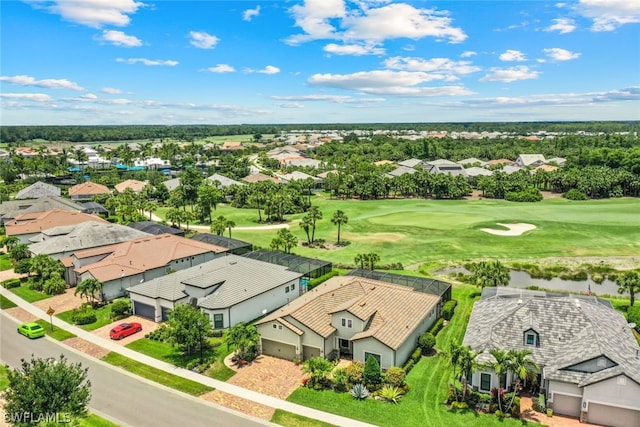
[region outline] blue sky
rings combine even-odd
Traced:
[[[640,120],[640,0],[581,0],[577,2],[515,1],[467,1],[315,0],[267,1],[26,0],[1,2],[0,104],[2,124],[186,124],[427,122],[608,120]]]

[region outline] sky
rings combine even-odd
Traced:
[[[1,0],[0,5],[0,123],[4,125],[241,124],[549,121],[640,120],[640,0],[523,1],[283,0],[222,1],[72,0]]]

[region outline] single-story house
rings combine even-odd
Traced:
[[[555,158],[547,159],[547,164],[557,165],[558,166],[562,166],[566,163],[566,159],[561,157],[553,157]]]
[[[55,227],[73,225],[88,221],[107,223],[107,221],[97,216],[81,212],[54,209],[44,212],[38,212],[21,214],[12,220],[5,223],[6,236],[14,236],[18,238],[20,243],[31,244],[31,239],[37,236],[44,230],[50,229]]]
[[[283,267],[230,254],[226,255],[198,265],[133,286],[128,289],[135,314],[157,321],[167,320],[169,311],[180,303],[194,304],[210,316],[214,329],[223,329],[231,327],[238,323],[251,321],[282,306],[300,295],[300,273],[293,272]]]
[[[109,188],[101,184],[95,183],[90,181],[86,181],[86,182],[79,184],[73,186],[69,188],[69,195],[71,200],[78,201],[91,200],[95,195],[111,194]]]
[[[493,159],[486,162],[486,166],[489,167],[498,167],[506,165],[513,165],[514,163],[512,160],[503,158],[499,158],[501,159]]]
[[[167,234],[171,234],[179,236],[185,236],[185,231],[179,228],[172,227],[152,221],[141,221],[137,222],[128,224],[130,228],[154,235]]]
[[[41,181],[38,181],[33,184],[21,190],[16,194],[15,198],[16,200],[31,199],[37,199],[43,197],[57,197],[61,196],[61,189],[55,186]]]
[[[609,302],[592,296],[581,296],[550,294],[543,292],[491,288],[483,291],[482,298],[474,304],[463,342],[475,351],[481,352],[477,359],[487,362],[496,361],[489,352],[493,349],[514,350],[530,350],[532,359],[543,368],[538,380],[541,390],[546,391],[547,403],[555,413],[578,417],[584,422],[601,425],[614,425],[618,427],[634,427],[640,425],[640,349],[624,316],[613,308]],[[471,384],[480,391],[487,392],[500,385],[498,377],[490,367],[476,369],[472,375]],[[513,382],[513,374],[508,372],[506,380],[507,387]]]
[[[417,169],[405,166],[398,166],[397,168],[386,174],[389,178],[393,178],[407,174],[413,174],[419,171]]]
[[[475,167],[470,167],[465,169],[466,172],[468,177],[489,176],[493,175],[493,171],[486,169],[482,167],[477,167],[473,166]]]
[[[38,199],[18,200],[5,201],[0,204],[0,219],[3,224],[13,219],[22,214],[27,213],[45,212],[55,209],[76,212],[86,212],[85,208],[80,204],[61,197],[43,197]]]
[[[324,179],[317,177],[313,176],[300,171],[294,171],[287,174],[281,175],[281,179],[283,183],[287,183],[293,181],[302,181],[308,179],[312,179],[316,185],[321,185]]]
[[[235,185],[242,186],[246,184],[224,176],[216,173],[208,177],[207,180],[211,183],[213,183],[218,182],[221,188],[226,188]]]
[[[520,154],[515,161],[515,165],[522,167],[536,167],[547,163],[546,159],[545,159],[544,155],[540,154]]]
[[[131,189],[135,193],[139,193],[149,184],[146,182],[132,179],[128,179],[115,185],[115,190],[119,193],[123,193],[127,188]]]
[[[251,243],[236,239],[226,237],[209,233],[197,233],[191,238],[198,241],[226,248],[228,249],[227,253],[238,255],[242,255],[250,252],[254,249]]]
[[[168,191],[172,191],[176,189],[180,186],[181,182],[180,178],[173,178],[163,182]]]
[[[423,160],[415,158],[411,158],[413,159],[409,159],[401,161],[397,163],[398,166],[402,166],[410,168],[414,168],[418,166],[424,167],[425,164]]]
[[[124,295],[127,288],[139,283],[150,280],[209,261],[224,253],[227,249],[169,234],[152,235],[109,246],[105,246],[73,253],[70,259],[62,259],[68,270],[68,278],[75,274],[74,283],[78,283],[86,279],[94,278],[103,283],[102,300],[110,300]]]
[[[247,183],[251,183],[263,181],[271,181],[277,183],[281,182],[280,181],[272,176],[266,175],[261,173],[257,173],[255,174],[251,174],[241,179]]]
[[[467,175],[466,171],[463,166],[457,163],[444,159],[438,159],[425,163],[424,168],[429,172],[433,174],[443,174],[455,176],[461,175],[466,177]]]
[[[370,356],[376,357],[382,369],[404,364],[416,347],[419,336],[430,328],[438,317],[438,305],[441,297],[416,291],[409,287],[358,277],[336,276],[260,320],[256,323],[260,336],[261,353],[291,360],[296,358],[303,360],[315,357],[338,358],[341,354],[352,356],[354,360],[364,361]]]

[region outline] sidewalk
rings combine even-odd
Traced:
[[[269,396],[195,373],[172,365],[121,346],[111,341],[95,335],[76,326],[67,323],[54,316],[52,320],[54,325],[67,330],[85,340],[111,351],[172,374],[212,387],[217,390],[267,406],[315,419],[339,426],[352,427],[369,427],[373,425],[299,405]],[[18,305],[18,306],[41,319],[48,319],[49,317],[44,311],[26,302],[5,288],[0,287],[0,293]]]

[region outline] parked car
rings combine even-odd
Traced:
[[[41,337],[45,335],[45,330],[42,326],[34,322],[30,322],[32,323],[27,323],[19,325],[17,329],[18,332],[23,335],[30,338],[36,338]]]
[[[119,340],[131,335],[142,330],[142,327],[140,323],[135,322],[133,323],[123,323],[111,329],[110,334],[110,338],[115,340]]]

